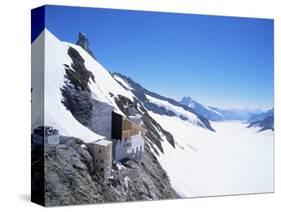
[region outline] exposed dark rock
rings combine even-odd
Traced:
[[[130,160],[123,163],[126,168],[118,169],[114,165],[113,175],[113,179],[105,180],[96,174],[94,168],[91,156],[87,149],[82,147],[83,142],[79,139],[68,137],[61,137],[61,143],[58,145],[45,145],[45,152],[45,202],[46,206],[78,204],[112,202],[121,202],[137,200],[152,200],[176,198],[179,197],[171,187],[168,177],[147,145],[145,146],[145,150],[142,163]]]
[[[65,85],[61,90],[64,98],[62,102],[65,106],[79,122],[86,126],[90,126],[91,122],[91,118],[93,106],[91,99],[91,95],[89,92],[80,90],[76,90],[73,88],[69,86]]]
[[[69,47],[68,51],[68,55],[71,57],[72,61],[71,67],[67,67],[65,68],[67,77],[70,81],[75,87],[76,88],[80,88],[83,90],[89,90],[89,89],[88,85],[90,77],[95,83],[95,79],[92,73],[86,69],[84,62],[85,63],[84,59],[82,58],[78,51],[71,47]]]
[[[71,67],[65,63],[65,70],[66,72],[65,79],[66,77],[65,84],[61,89],[62,94],[63,98],[62,102],[64,105],[72,114],[79,122],[86,126],[91,126],[91,120],[93,108],[93,102],[91,96],[91,92],[89,88],[88,83],[90,83],[89,79],[91,78],[94,83],[95,79],[93,75],[90,71],[86,69],[84,60],[78,52],[74,48],[70,47],[68,50],[68,55],[71,57],[72,61]]]

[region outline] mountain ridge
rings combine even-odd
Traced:
[[[254,121],[255,117],[257,118],[261,115],[263,119],[264,117],[265,119],[266,113],[270,113],[271,110],[271,115],[273,109],[267,110],[246,108],[222,108],[211,106],[206,106],[189,97],[184,96],[179,102],[180,104],[187,105],[194,109],[197,112],[201,114],[210,120],[215,121],[233,120],[248,121]]]
[[[274,115],[268,115],[270,116],[266,116],[265,118],[249,122],[248,128],[255,127],[259,127],[258,132],[261,132],[266,130],[270,130],[274,131]]]
[[[176,116],[177,114],[173,111],[164,107],[156,105],[155,103],[151,102],[147,96],[149,96],[169,103],[174,106],[182,108],[186,111],[195,114],[195,116],[201,121],[195,124],[197,124],[197,125],[208,129],[212,131],[215,131],[212,127],[208,119],[197,113],[196,111],[189,107],[181,104],[175,100],[171,98],[165,97],[152,91],[148,90],[143,87],[138,83],[131,79],[131,78],[119,73],[113,71],[112,75],[118,83],[126,89],[131,89],[132,93],[134,93],[136,97],[141,100],[145,107],[149,110],[157,113],[162,115],[164,114],[170,116]],[[188,120],[189,117],[185,116],[184,114],[180,114],[179,117],[183,120]],[[124,81],[128,83],[127,85],[124,85]],[[122,82],[119,78],[123,79],[123,84]]]

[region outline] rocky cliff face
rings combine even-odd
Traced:
[[[86,69],[84,60],[78,52],[74,48],[70,47],[68,50],[68,54],[72,60],[71,66],[64,64],[66,73],[65,78],[65,83],[61,90],[63,98],[62,102],[64,105],[80,123],[86,126],[91,127],[91,122],[92,113],[94,103],[91,96],[91,92],[88,85],[90,77],[94,83],[95,79],[92,73]]]
[[[95,173],[93,166],[92,158],[90,154],[82,141],[75,138],[67,137],[61,137],[60,145],[45,145],[45,202],[46,206],[64,205],[93,203],[116,202],[123,202],[137,200],[153,200],[177,198],[178,196],[171,186],[166,172],[162,169],[155,156],[152,154],[147,145],[145,147],[144,159],[140,163],[132,160],[113,166],[113,179],[105,180]]]

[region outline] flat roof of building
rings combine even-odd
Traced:
[[[93,144],[103,145],[101,146],[106,146],[112,144],[112,142],[108,140],[104,139],[102,139],[97,141]]]

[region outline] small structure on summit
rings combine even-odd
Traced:
[[[78,37],[78,39],[76,43],[78,45],[84,49],[86,51],[95,59],[96,59],[92,51],[89,47],[90,43],[89,42],[86,34],[82,32],[79,32]]]
[[[92,143],[87,143],[87,148],[88,146],[89,151],[93,158],[94,170],[98,173],[103,177],[105,178],[109,178],[111,174],[112,162],[112,142],[108,140],[104,139],[102,139]]]
[[[33,130],[32,137],[32,143],[36,145],[42,145],[45,143],[53,145],[55,144],[59,144],[60,139],[59,136],[59,131],[50,126],[40,126]]]

